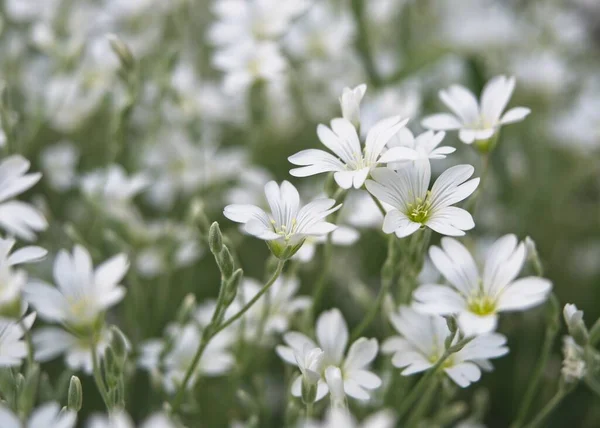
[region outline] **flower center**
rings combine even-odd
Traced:
[[[425,198],[416,198],[416,201],[407,205],[406,215],[408,216],[410,220],[414,222],[423,224],[427,221],[431,213],[431,204],[429,196],[430,192],[428,191]]]
[[[284,240],[289,241],[296,232],[298,224],[296,218],[293,218],[289,226],[285,224],[277,226],[276,220],[270,219],[273,226],[274,232],[281,236]]]
[[[481,316],[492,315],[496,310],[496,303],[494,299],[488,296],[474,296],[468,300],[468,308],[471,312]]]

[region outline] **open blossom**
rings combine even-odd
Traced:
[[[224,216],[233,221],[245,224],[244,229],[247,233],[269,242],[271,249],[277,253],[287,246],[299,247],[307,236],[318,236],[325,235],[336,229],[335,225],[324,221],[325,217],[339,209],[341,205],[334,207],[336,200],[324,198],[317,199],[300,208],[300,199],[297,189],[287,181],[283,181],[280,187],[275,181],[270,181],[265,186],[265,193],[267,201],[271,209],[270,215],[257,206],[235,204],[226,206],[224,210]]]
[[[404,160],[397,164],[393,163],[387,165],[393,169],[396,169],[407,161],[414,161],[426,159],[444,159],[447,155],[452,153],[456,150],[454,147],[446,146],[438,147],[446,135],[444,132],[437,132],[429,131],[422,133],[416,137],[413,134],[408,128],[401,128],[395,136],[388,144],[389,148],[401,147],[404,153]]]
[[[425,371],[433,367],[440,359],[445,351],[445,342],[452,334],[448,327],[446,320],[442,316],[422,314],[409,307],[404,306],[390,317],[392,325],[402,335],[389,338],[382,346],[382,352],[392,354],[392,365],[403,369],[402,374],[406,376]],[[464,388],[479,380],[481,376],[481,369],[492,369],[488,359],[500,357],[508,353],[506,345],[506,338],[502,335],[494,333],[476,337],[466,344],[463,348],[449,356],[443,363],[443,370],[456,384]],[[458,336],[455,336],[453,344],[458,343]]]
[[[27,281],[27,274],[22,269],[13,269],[16,265],[38,261],[45,257],[47,253],[45,249],[35,246],[29,246],[23,247],[11,254],[11,251],[15,243],[14,239],[4,239],[0,238],[0,314],[4,317],[8,317],[13,318],[21,315],[23,311],[21,299],[21,293]]]
[[[136,426],[131,417],[123,410],[118,410],[105,415],[93,415],[88,421],[86,428],[135,428]],[[175,428],[178,426],[168,418],[166,414],[160,413],[156,413],[145,419],[140,425],[136,425],[140,428]]]
[[[48,225],[46,220],[42,214],[30,204],[23,202],[10,199],[24,192],[34,186],[41,178],[41,173],[34,173],[26,174],[30,167],[30,162],[18,154],[5,158],[0,164],[0,227],[4,228],[8,233],[29,241],[35,240],[35,233],[45,230]]]
[[[479,184],[479,177],[466,181],[474,173],[474,168],[469,165],[458,165],[450,168],[442,173],[433,185],[432,189],[428,190],[431,177],[431,172],[429,161],[425,160],[407,164],[396,172],[388,168],[378,168],[372,171],[372,179],[366,182],[367,190],[381,201],[394,207],[385,216],[383,224],[383,231],[388,234],[394,233],[401,238],[411,235],[421,227],[428,227],[441,234],[460,237],[475,226],[472,216],[465,210],[451,205],[463,200],[473,193]]]
[[[457,240],[450,238],[442,238],[441,247],[431,246],[429,253],[431,261],[451,285],[421,285],[413,294],[416,309],[432,314],[447,315],[454,314],[458,316],[459,327],[468,336],[487,333],[496,330],[498,312],[525,310],[545,302],[553,286],[549,280],[531,276],[516,280],[524,264],[526,256],[525,243],[519,243],[515,235],[509,234],[497,240],[490,249],[481,274],[470,252]]]
[[[108,309],[118,303],[124,296],[125,290],[119,283],[127,271],[129,264],[125,254],[119,254],[104,262],[94,270],[89,252],[83,246],[75,245],[72,255],[64,250],[59,251],[54,263],[53,275],[57,288],[40,280],[32,281],[26,286],[26,298],[36,309],[42,318],[47,321],[63,323],[73,328],[89,328],[93,327],[99,316]]]
[[[22,328],[24,327],[29,331],[37,315],[33,313],[22,319],[23,327],[19,322],[11,321],[0,317],[0,367],[19,366],[27,355],[28,352],[26,343],[23,337],[27,331]]]
[[[485,86],[482,92],[480,103],[468,89],[456,84],[446,90],[442,90],[439,95],[442,102],[455,114],[441,113],[426,117],[421,124],[426,128],[434,130],[459,130],[459,138],[465,143],[470,144],[478,140],[488,140],[504,125],[521,121],[530,113],[530,109],[523,107],[515,107],[502,114],[512,95],[515,85],[515,77],[497,76],[489,81]]]
[[[339,309],[332,309],[321,314],[317,320],[316,333],[318,344],[300,332],[288,332],[282,337],[287,346],[277,346],[276,350],[279,356],[286,362],[293,365],[299,365],[295,355],[305,355],[305,350],[309,351],[318,348],[323,351],[320,378],[317,384],[317,400],[322,399],[331,389],[332,395],[346,394],[360,400],[368,400],[370,396],[368,390],[377,389],[381,384],[381,379],[376,375],[368,370],[368,366],[376,357],[378,349],[377,339],[360,338],[353,343],[346,354],[345,350],[348,343],[348,329],[345,321]],[[292,384],[291,391],[293,395],[299,397],[302,393],[302,378],[300,377]]]
[[[388,428],[392,428],[396,426],[396,418],[392,410],[381,410],[368,416],[361,422],[357,422],[348,411],[347,409],[335,408],[330,408],[327,412],[323,421],[320,422],[309,420],[300,425],[301,428]]]
[[[290,170],[290,174],[297,177],[304,177],[327,172],[334,172],[334,179],[339,186],[345,189],[362,187],[372,169],[381,164],[402,160],[403,149],[395,147],[384,152],[387,142],[409,121],[398,116],[394,116],[380,121],[371,128],[367,135],[364,149],[362,146],[355,126],[348,120],[344,118],[336,118],[331,121],[331,127],[320,124],[317,129],[317,133],[321,142],[335,154],[335,156],[325,151],[317,149],[311,149],[303,150],[288,158],[291,163],[303,167]]]
[[[271,82],[283,78],[283,73],[287,67],[287,63],[280,51],[276,43],[267,41],[255,42],[247,41],[217,52],[215,54],[212,61],[215,68],[224,72],[223,88],[226,93],[231,94],[235,94],[239,92],[245,92],[254,82],[259,81]]]
[[[50,427],[55,428],[74,428],[77,420],[77,413],[71,410],[61,410],[61,406],[56,402],[49,402],[42,405],[33,411],[31,415],[24,424],[18,415],[4,405],[0,406],[0,425],[4,428],[46,428]]]

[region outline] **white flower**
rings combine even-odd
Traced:
[[[93,370],[93,364],[90,339],[76,336],[57,327],[42,327],[37,329],[33,332],[32,339],[35,351],[34,357],[36,361],[45,362],[64,354],[64,359],[67,367],[73,370],[81,370],[87,374],[92,374]],[[111,340],[112,335],[108,329],[102,329],[98,335],[98,339],[96,345],[96,351],[98,356],[102,357]]]
[[[47,251],[41,247],[33,246],[29,246],[23,247],[11,254],[10,253],[15,243],[14,239],[4,239],[0,238],[0,314],[5,317],[13,317],[20,316],[23,310],[21,302],[21,293],[27,281],[27,274],[21,269],[16,270],[12,268],[18,264],[35,262],[41,260],[47,255]]]
[[[453,153],[456,149],[453,147],[447,146],[437,147],[445,137],[445,132],[437,132],[429,131],[422,133],[415,138],[412,132],[407,128],[401,128],[395,136],[387,145],[391,148],[398,147],[402,148],[404,161],[397,163],[391,163],[387,165],[393,169],[399,169],[407,161],[442,159],[446,158],[446,155]]]
[[[386,428],[392,428],[396,426],[396,418],[391,410],[382,410],[368,416],[360,423],[356,421],[348,411],[347,409],[335,408],[330,408],[326,413],[325,418],[322,422],[312,421],[307,421],[299,426],[302,428]]]
[[[19,366],[27,355],[28,351],[27,344],[23,338],[26,332],[19,323],[2,318],[0,318],[0,367]],[[33,313],[22,319],[25,329],[29,330],[36,318],[36,314]],[[0,424],[1,427],[5,426]]]
[[[245,92],[254,82],[259,81],[271,82],[282,78],[287,64],[276,43],[272,42],[262,42],[256,43],[248,41],[243,43],[237,44],[224,50],[218,51],[215,54],[212,61],[215,68],[225,73],[223,84],[224,91],[229,94],[234,94],[240,92]]]
[[[351,123],[358,128],[360,124],[360,104],[365,94],[367,88],[366,84],[362,84],[352,89],[347,87],[344,88],[340,100],[343,118]]]
[[[572,336],[563,336],[563,355],[564,357],[561,372],[563,378],[568,384],[579,380],[586,374],[586,366],[584,353],[584,349],[576,343]]]
[[[474,173],[474,168],[469,165],[458,165],[445,170],[434,183],[432,189],[428,190],[431,177],[431,172],[429,161],[418,161],[409,163],[396,172],[388,168],[377,168],[371,172],[373,180],[367,180],[366,184],[367,190],[381,201],[394,207],[385,216],[383,224],[383,231],[388,234],[393,233],[402,238],[410,235],[420,228],[426,226],[441,234],[460,237],[475,226],[472,216],[465,210],[451,205],[463,200],[473,193],[479,184],[479,177],[466,181]]]
[[[72,256],[65,250],[60,250],[54,262],[53,276],[58,288],[39,280],[30,282],[26,287],[26,298],[46,321],[63,323],[73,328],[87,328],[92,327],[102,313],[119,302],[124,297],[125,288],[119,285],[128,268],[129,264],[125,254],[119,254],[104,262],[94,270],[89,252],[80,245],[74,247]]]
[[[50,402],[44,404],[33,411],[26,423],[21,422],[20,418],[11,410],[3,405],[0,406],[0,427],[5,428],[71,428],[75,427],[77,416],[76,412],[69,410],[62,411],[58,402]]]
[[[271,246],[295,246],[300,245],[307,236],[318,236],[325,235],[336,229],[335,225],[324,221],[325,217],[339,209],[341,205],[334,207],[335,200],[325,198],[317,199],[300,208],[300,201],[298,192],[294,186],[287,181],[283,181],[280,187],[275,181],[271,181],[265,185],[265,193],[267,201],[271,209],[271,216],[257,206],[236,204],[226,206],[224,210],[224,216],[233,221],[245,224],[244,230],[249,234],[270,242]]]
[[[291,164],[303,166],[290,170],[290,174],[297,177],[304,177],[327,172],[334,172],[334,179],[339,186],[345,189],[362,187],[371,170],[379,164],[402,160],[402,150],[398,148],[390,149],[384,152],[387,142],[409,121],[398,116],[394,116],[380,121],[371,128],[367,135],[364,149],[363,149],[356,129],[351,122],[344,118],[336,118],[331,121],[331,128],[321,124],[317,127],[317,133],[321,142],[337,156],[322,150],[312,149],[303,150],[289,157]]]
[[[368,366],[376,357],[378,349],[377,339],[358,338],[351,346],[344,357],[349,335],[346,323],[339,309],[332,309],[321,314],[317,320],[316,329],[316,334],[318,345],[311,339],[299,332],[288,332],[283,336],[284,342],[289,346],[277,346],[276,350],[279,356],[286,362],[293,365],[297,365],[295,354],[302,354],[305,348],[312,349],[319,348],[323,350],[321,378],[318,382],[317,393],[317,400],[323,398],[328,392],[345,394],[361,400],[369,400],[369,394],[367,390],[376,389],[381,385],[381,379],[376,375],[368,370]],[[292,385],[291,391],[294,396],[301,397],[302,380],[299,376]],[[342,391],[338,391],[341,385]]]
[[[307,343],[300,353],[296,352],[294,354],[297,365],[307,383],[316,385],[321,378],[322,365],[324,357],[324,352],[319,348],[311,348]]]
[[[428,254],[436,267],[451,285],[421,285],[413,294],[416,309],[433,314],[446,315],[457,314],[460,328],[468,336],[487,333],[496,330],[498,312],[525,310],[545,301],[552,288],[550,280],[537,277],[527,277],[515,280],[524,265],[526,254],[524,242],[519,244],[515,235],[509,234],[497,240],[488,252],[482,275],[468,250],[456,240],[451,238],[442,238],[441,247],[432,246]]]
[[[515,86],[515,81],[514,77],[497,76],[489,81],[484,88],[479,103],[473,94],[467,89],[459,85],[454,85],[447,89],[440,91],[440,98],[448,108],[452,110],[454,115],[445,113],[435,114],[424,119],[421,124],[426,128],[437,130],[460,130],[459,137],[464,143],[470,144],[477,140],[488,140],[504,125],[521,121],[530,113],[530,109],[522,107],[515,107],[502,114],[509,101]]]
[[[131,203],[132,199],[149,185],[149,179],[143,174],[136,174],[128,177],[126,172],[121,165],[114,164],[109,166],[104,170],[99,170],[89,173],[82,177],[81,182],[81,189],[83,193],[101,209],[118,219],[125,219],[131,217],[132,210]]]
[[[406,376],[428,370],[436,364],[445,352],[445,341],[452,335],[443,316],[421,314],[409,307],[402,306],[397,313],[392,314],[390,318],[392,325],[402,335],[392,337],[386,340],[382,346],[382,352],[393,354],[392,363],[395,367],[404,368],[402,374]],[[460,350],[450,355],[442,364],[444,372],[458,385],[463,388],[480,379],[481,375],[481,369],[492,369],[488,359],[502,356],[508,353],[505,336],[494,333],[475,337]],[[458,336],[454,337],[453,345],[458,342]]]
[[[163,380],[165,389],[170,392],[174,392],[183,380],[187,371],[191,364],[201,339],[201,333],[196,325],[190,324],[180,329],[176,329],[172,332],[175,342],[173,348],[164,358],[165,371]],[[219,376],[225,374],[231,370],[235,363],[235,359],[228,349],[234,338],[226,331],[222,331],[212,338],[206,348],[188,384],[188,388],[192,388],[198,376]],[[146,348],[151,352],[158,349],[154,344],[154,348]],[[148,362],[148,354],[145,358]]]
[[[123,410],[118,410],[107,415],[93,415],[88,421],[86,425],[87,428],[135,428],[136,426],[130,416]],[[145,420],[139,426],[139,428],[174,428],[177,426],[164,413],[155,413]]]
[[[42,168],[49,183],[52,188],[58,191],[64,191],[69,189],[75,184],[76,176],[75,168],[79,157],[79,152],[73,144],[68,142],[61,142],[48,147],[43,150],[41,154],[41,160]]]
[[[30,204],[19,201],[9,199],[20,194],[29,189],[39,181],[41,177],[41,173],[34,173],[26,174],[30,166],[30,162],[19,155],[13,155],[4,159],[0,164],[0,226],[4,228],[8,233],[13,234],[22,239],[31,241],[36,238],[35,233],[45,230],[48,226],[47,222],[42,214]]]

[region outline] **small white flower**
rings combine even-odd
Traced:
[[[509,234],[497,240],[488,252],[482,275],[468,250],[456,240],[451,238],[442,238],[441,247],[432,246],[429,251],[430,258],[436,267],[451,285],[421,285],[413,294],[416,309],[432,314],[446,315],[457,314],[460,328],[468,336],[487,333],[496,330],[498,312],[525,310],[538,305],[546,300],[552,288],[551,282],[546,279],[532,276],[515,280],[522,268],[526,258],[525,243],[519,243],[515,235]]]
[[[349,335],[346,323],[339,309],[332,309],[321,314],[317,320],[316,329],[316,334],[318,345],[311,339],[299,332],[288,332],[283,336],[284,342],[289,346],[277,346],[276,350],[279,356],[286,362],[293,365],[297,365],[295,354],[302,354],[304,349],[312,349],[319,348],[323,350],[321,378],[318,382],[316,399],[320,401],[330,390],[336,399],[343,399],[344,394],[360,400],[368,400],[370,396],[367,390],[375,389],[381,387],[381,379],[376,375],[368,370],[368,366],[376,357],[378,349],[377,339],[360,338],[353,343],[345,357],[345,352]],[[302,378],[298,377],[292,385],[291,391],[294,396],[301,397],[302,387]]]
[[[563,355],[564,357],[561,372],[563,379],[568,383],[572,383],[577,381],[584,377],[586,373],[586,364],[584,358],[584,349],[576,343],[572,336],[563,336]]]
[[[46,321],[63,323],[73,328],[92,328],[100,315],[108,309],[116,304],[124,297],[125,288],[119,285],[129,266],[126,254],[119,254],[104,262],[94,270],[89,252],[80,245],[74,247],[72,256],[65,250],[59,251],[54,262],[53,276],[58,288],[39,280],[30,282],[25,288],[26,298]]]
[[[24,263],[29,263],[38,261],[42,259],[47,255],[47,251],[41,247],[33,246],[29,246],[23,247],[11,254],[10,254],[16,240],[11,239],[4,239],[0,238],[0,314],[4,317],[8,317],[12,318],[21,315],[23,311],[21,300],[21,293],[27,281],[27,275],[24,271],[19,269],[15,270],[14,266]]]
[[[334,207],[336,200],[324,198],[315,200],[300,208],[300,201],[297,189],[287,181],[283,181],[280,187],[275,181],[271,181],[265,185],[265,193],[267,201],[271,209],[271,216],[257,206],[236,204],[226,206],[224,210],[224,216],[233,221],[245,224],[244,230],[249,234],[270,242],[271,247],[299,246],[307,236],[318,236],[325,235],[336,229],[335,225],[324,221],[325,217],[339,209],[341,205]]]
[[[358,128],[360,124],[360,104],[365,94],[367,88],[366,84],[362,84],[352,89],[347,87],[345,87],[339,101],[341,106],[343,118],[351,123]]]
[[[45,362],[64,354],[64,359],[67,367],[74,371],[81,370],[87,374],[92,374],[93,370],[93,364],[90,339],[76,336],[58,327],[42,327],[37,329],[33,332],[32,339],[35,351],[34,357],[36,361]],[[98,339],[96,345],[96,351],[98,356],[102,357],[110,343],[112,335],[109,330],[103,328],[98,335]]]
[[[427,160],[436,159],[444,159],[447,155],[453,153],[456,149],[453,147],[447,146],[437,147],[445,137],[445,132],[438,132],[428,131],[421,134],[415,138],[412,132],[407,128],[401,128],[395,136],[388,144],[389,148],[402,147],[404,162],[394,163],[387,165],[393,169],[398,169],[407,161]]]
[[[459,137],[465,144],[470,144],[477,140],[488,140],[504,125],[521,121],[530,113],[530,109],[522,107],[515,107],[502,114],[512,95],[515,85],[514,77],[497,76],[489,81],[485,86],[482,92],[480,103],[468,89],[456,84],[445,90],[441,90],[439,96],[442,101],[454,114],[441,113],[426,117],[421,124],[426,128],[434,130],[460,130]]]
[[[19,323],[2,318],[0,318],[0,366],[4,367],[19,366],[27,355],[28,351],[27,344],[23,338],[26,332]],[[29,331],[37,315],[33,313],[22,319],[25,328]],[[0,426],[5,426],[1,424]]]
[[[433,367],[439,360],[445,352],[445,342],[451,334],[446,321],[442,316],[421,314],[409,307],[404,306],[390,317],[392,325],[402,335],[392,337],[386,340],[382,346],[382,352],[392,354],[392,365],[403,369],[402,374],[406,376],[425,371]],[[488,359],[500,357],[508,353],[505,336],[493,333],[476,337],[442,363],[443,370],[456,384],[463,388],[480,379],[482,369],[492,368]],[[458,336],[455,336],[453,346],[458,340]]]
[[[197,325],[191,324],[175,329],[171,333],[175,341],[173,348],[164,358],[163,362],[165,370],[163,381],[165,389],[170,392],[174,392],[184,379],[186,373],[192,362],[201,340],[201,333]],[[198,376],[219,376],[225,374],[231,370],[235,363],[235,359],[228,349],[234,339],[228,331],[222,331],[212,338],[206,348],[188,384],[188,388],[192,388]],[[162,350],[155,345],[149,351],[158,350],[157,361]],[[145,359],[148,361],[148,354]]]
[[[383,231],[388,234],[394,233],[400,238],[409,236],[420,228],[426,226],[441,234],[460,237],[475,226],[472,216],[465,210],[451,205],[463,200],[473,193],[479,184],[480,178],[466,180],[473,175],[474,169],[471,165],[458,165],[450,168],[442,173],[433,185],[432,189],[428,190],[431,177],[431,172],[429,161],[417,161],[406,165],[396,172],[388,168],[378,168],[372,171],[372,180],[367,180],[366,184],[367,190],[381,201],[394,207],[385,216],[383,224]]]
[[[348,411],[347,409],[335,408],[330,408],[326,413],[325,418],[322,422],[312,421],[308,421],[300,425],[301,428],[388,428],[392,428],[396,426],[396,418],[391,410],[382,410],[368,416],[361,422],[357,422]]]
[[[123,410],[118,410],[107,415],[93,415],[88,421],[86,425],[87,428],[135,428],[136,426],[130,416]],[[170,420],[164,413],[155,413],[145,420],[139,426],[139,428],[175,428],[177,425]]]
[[[263,81],[270,82],[278,80],[283,77],[283,73],[287,66],[287,62],[281,53],[277,44],[273,42],[248,42],[237,44],[224,50],[216,52],[213,58],[213,64],[216,69],[223,71],[225,75],[223,83],[223,88],[226,93],[233,94],[240,92],[245,92],[255,81]]]
[[[75,427],[77,416],[76,412],[69,410],[62,411],[58,402],[50,402],[44,404],[33,411],[31,415],[25,424],[20,419],[13,411],[3,405],[0,406],[0,425],[3,428],[46,428],[50,427],[55,428],[71,428]]]
[[[41,154],[41,160],[42,168],[49,183],[52,188],[58,191],[65,191],[69,189],[75,184],[76,178],[76,173],[75,168],[79,157],[79,153],[77,149],[72,143],[66,142],[61,142],[44,149]]]
[[[7,232],[25,240],[31,241],[36,238],[35,233],[45,230],[48,225],[46,220],[42,214],[30,204],[10,199],[20,194],[34,186],[41,179],[41,173],[34,173],[26,174],[30,167],[30,162],[19,155],[14,155],[4,159],[0,164],[0,227],[3,227]]]
[[[311,349],[308,343],[303,349],[301,353],[295,352],[294,354],[298,368],[299,368],[305,380],[310,384],[314,384],[316,385],[321,378],[322,365],[324,357],[324,352],[319,348],[315,348]]]
[[[136,174],[128,177],[126,172],[121,165],[114,164],[109,166],[104,170],[99,170],[89,173],[82,177],[81,182],[81,189],[85,196],[95,203],[99,208],[118,219],[126,219],[131,217],[132,211],[132,199],[149,185],[149,179],[143,174]]]
[[[321,124],[317,127],[317,133],[321,142],[337,156],[318,149],[311,149],[303,150],[288,158],[291,163],[303,167],[290,170],[290,174],[297,177],[305,177],[327,172],[334,172],[334,179],[341,188],[348,189],[352,187],[358,189],[362,187],[369,174],[377,165],[402,160],[403,156],[403,150],[399,148],[393,148],[384,152],[387,142],[409,121],[398,116],[394,116],[380,121],[371,128],[367,135],[364,149],[363,149],[356,129],[350,121],[344,118],[336,118],[331,121],[331,128]]]

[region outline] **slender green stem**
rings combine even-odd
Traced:
[[[437,369],[434,374],[432,379],[423,395],[419,401],[416,407],[410,416],[405,425],[406,427],[410,428],[415,426],[423,417],[426,413],[429,407],[437,389],[440,379],[440,374]]]
[[[24,333],[24,338],[27,345],[27,360],[28,370],[33,366],[34,362],[34,349],[32,341],[31,336],[30,330],[26,327],[22,319],[21,318],[19,324]]]
[[[558,312],[554,320],[549,320],[546,330],[541,352],[535,367],[520,407],[517,417],[511,426],[511,428],[517,428],[521,427],[526,419],[531,406],[538,390],[544,370],[551,354],[553,344],[559,329],[558,316]],[[553,294],[550,299],[557,299]],[[550,304],[554,304],[554,302],[550,302]]]
[[[203,353],[211,339],[217,334],[229,326],[241,317],[267,292],[280,275],[287,260],[279,260],[277,267],[271,278],[255,296],[241,309],[234,315],[217,327],[213,328],[209,325],[202,338],[194,357],[174,398],[172,404],[173,412],[176,412],[180,406],[188,384],[200,360]]]
[[[93,340],[91,344],[91,352],[93,372],[93,376],[98,390],[105,404],[106,408],[110,411],[112,407],[108,398],[108,394],[100,369],[97,352],[97,341]]]
[[[544,407],[538,414],[533,421],[526,425],[525,428],[536,428],[541,426],[545,420],[552,412],[561,402],[563,398],[568,394],[563,388],[559,387],[559,389],[553,397]]]
[[[388,239],[388,247],[386,260],[383,265],[381,275],[382,283],[375,302],[371,306],[369,311],[358,326],[354,329],[351,335],[351,342],[357,339],[370,324],[382,308],[381,308],[383,301],[391,286],[393,279],[393,275],[389,276],[387,275],[393,268],[394,258],[395,250],[394,252],[395,239],[396,239],[394,235],[390,235]]]

